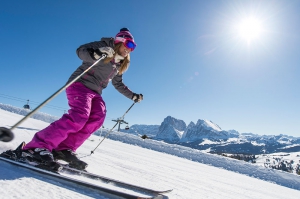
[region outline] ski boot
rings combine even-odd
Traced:
[[[76,155],[72,150],[60,150],[62,151],[53,150],[53,155],[55,160],[62,160],[69,163],[68,166],[72,168],[74,168],[80,170],[84,170],[88,165],[87,163],[79,159]]]
[[[59,172],[62,168],[62,166],[54,161],[53,154],[52,156],[51,152],[46,149],[42,149],[40,148],[24,150],[23,149],[25,145],[25,142],[23,142],[14,150],[9,150],[5,152],[3,152],[0,156],[16,161],[31,165],[36,167],[54,172]]]

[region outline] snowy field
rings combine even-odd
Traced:
[[[114,132],[111,136],[112,139],[106,139],[92,155],[89,154],[98,144],[101,138],[95,135],[91,136],[77,152],[81,158],[89,164],[88,171],[130,183],[155,189],[174,189],[171,193],[165,194],[166,198],[174,199],[215,198],[268,198],[272,199],[279,198],[299,198],[300,192],[300,177],[296,175],[274,170],[268,169],[248,163],[215,155],[208,154],[188,148],[180,146],[167,144],[152,140],[143,140],[137,136]],[[67,184],[51,179],[45,177],[39,174],[22,169],[0,161],[0,198],[72,198],[111,198],[94,191],[77,186]],[[0,152],[10,149],[14,149],[23,141],[27,142],[30,141],[35,132],[46,127],[48,123],[33,119],[28,119],[16,129],[14,131],[16,137],[12,142],[6,143],[0,142]],[[9,127],[13,125],[24,116],[5,111],[0,109],[0,126]]]

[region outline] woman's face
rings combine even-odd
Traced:
[[[124,57],[126,57],[129,53],[130,55],[131,49],[126,48],[123,44],[122,44],[119,49],[119,50],[118,54]]]

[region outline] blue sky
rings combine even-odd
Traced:
[[[1,75],[0,82],[0,102],[22,107],[28,98],[33,108],[63,86],[71,74],[81,63],[75,52],[80,45],[106,37],[114,37],[121,27],[128,27],[134,36],[138,47],[131,55],[131,64],[129,69],[124,75],[124,82],[133,91],[144,95],[144,102],[135,105],[124,118],[130,124],[159,124],[169,115],[185,121],[188,125],[192,121],[196,123],[198,119],[211,120],[225,130],[234,129],[240,132],[251,132],[257,134],[284,134],[299,136],[300,130],[299,122],[300,118],[299,65],[300,58],[299,1],[196,1],[170,0],[160,1],[156,0],[146,1],[133,0],[127,1],[98,1],[94,0],[82,1],[75,0],[57,1],[19,0],[21,1],[0,1],[0,58]],[[121,116],[133,103],[110,86],[102,92],[108,111],[104,127],[111,128],[114,124],[111,120]],[[59,116],[68,108],[64,91],[40,111]],[[256,18],[260,30],[255,37],[245,37],[238,27],[245,19]]]

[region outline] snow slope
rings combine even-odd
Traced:
[[[244,162],[205,153],[181,146],[168,144],[162,142],[151,140],[143,140],[136,136],[118,132],[114,132],[99,147],[91,157],[90,152],[96,147],[100,140],[100,137],[93,135],[79,148],[77,152],[82,159],[89,163],[88,171],[127,182],[156,189],[175,189],[170,193],[166,194],[166,197],[173,199],[208,198],[298,198],[300,193],[300,177],[295,175],[275,170],[267,169]],[[109,197],[78,186],[70,185],[51,179],[49,179],[36,173],[27,171],[0,161],[0,198],[97,198],[111,198]],[[16,139],[9,143],[0,142],[0,152],[17,147],[23,141],[29,142],[35,132],[47,126],[48,123],[33,119],[28,119],[16,129],[14,131]],[[9,112],[0,109],[0,126],[10,127],[24,116]]]

